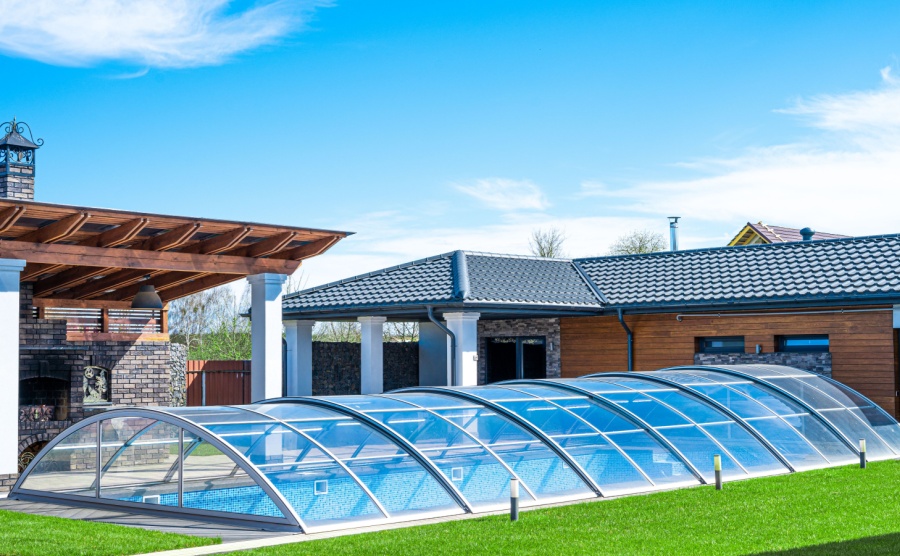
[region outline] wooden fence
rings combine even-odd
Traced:
[[[251,361],[222,361],[188,360],[186,374],[187,406],[248,404],[251,400]]]

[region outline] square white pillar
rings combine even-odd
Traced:
[[[12,474],[18,472],[18,423],[19,401],[19,338],[20,316],[20,274],[27,261],[14,259],[0,259],[0,374],[3,386],[0,390],[0,474]]]
[[[383,392],[383,325],[386,321],[386,317],[359,317],[358,320],[361,324],[361,394],[377,394]]]
[[[288,276],[282,274],[266,273],[247,277],[251,287],[251,341],[252,345],[251,364],[251,401],[255,402],[268,398],[282,397],[282,287]]]
[[[900,305],[893,305],[893,328],[900,329]]]
[[[287,346],[287,396],[312,396],[312,332],[316,321],[300,320],[286,320],[284,324]]]
[[[473,386],[478,384],[477,360],[478,348],[478,341],[477,324],[480,317],[480,313],[463,313],[444,313],[443,316],[448,328],[456,335],[456,355],[455,360],[456,368],[452,370],[452,386]],[[448,348],[451,340],[448,338]]]

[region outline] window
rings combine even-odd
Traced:
[[[743,336],[735,336],[731,337],[706,337],[697,339],[697,351],[700,353],[744,353],[745,349]]]
[[[533,379],[546,378],[547,374],[546,362],[547,356],[546,337],[493,337],[485,339],[487,360],[486,364],[487,378],[488,383],[517,379]]]
[[[776,348],[778,352],[829,352],[829,339],[828,335],[790,335],[788,336],[776,336]]]

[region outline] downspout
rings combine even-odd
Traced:
[[[433,307],[429,305],[426,307],[429,320],[444,332],[450,339],[451,346],[450,351],[450,372],[448,378],[448,386],[453,386],[453,379],[456,373],[456,336],[450,329],[435,318],[433,311]]]
[[[629,373],[633,371],[633,334],[631,329],[627,325],[624,320],[624,315],[623,311],[620,307],[617,312],[619,321],[621,325],[627,334],[627,369]]]

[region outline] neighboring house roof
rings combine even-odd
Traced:
[[[772,225],[767,225],[761,221],[755,224],[748,222],[742,230],[729,242],[728,246],[739,246],[759,244],[788,243],[792,242],[803,241],[801,229],[792,228]],[[851,237],[842,235],[820,232],[816,231],[811,240],[837,239]]]
[[[285,314],[327,313],[333,315],[354,311],[358,314],[367,309],[389,310],[398,314],[421,313],[426,305],[480,309],[492,314],[520,311],[597,311],[602,307],[601,301],[588,281],[570,260],[456,251],[357,276],[310,289],[285,297],[283,304]]]
[[[426,304],[439,310],[479,310],[485,318],[510,318],[516,311],[521,316],[596,314],[622,309],[631,312],[650,312],[784,306],[796,307],[848,303],[888,304],[900,303],[900,234],[892,235],[732,247],[569,260],[464,252],[448,253],[321,286],[288,296],[283,300],[286,318],[341,317],[379,314],[398,317],[422,316]]]
[[[804,303],[900,300],[900,235],[719,248],[587,259],[576,261],[608,299],[607,308],[648,308],[657,309],[699,306],[710,307],[744,306],[790,302]]]

